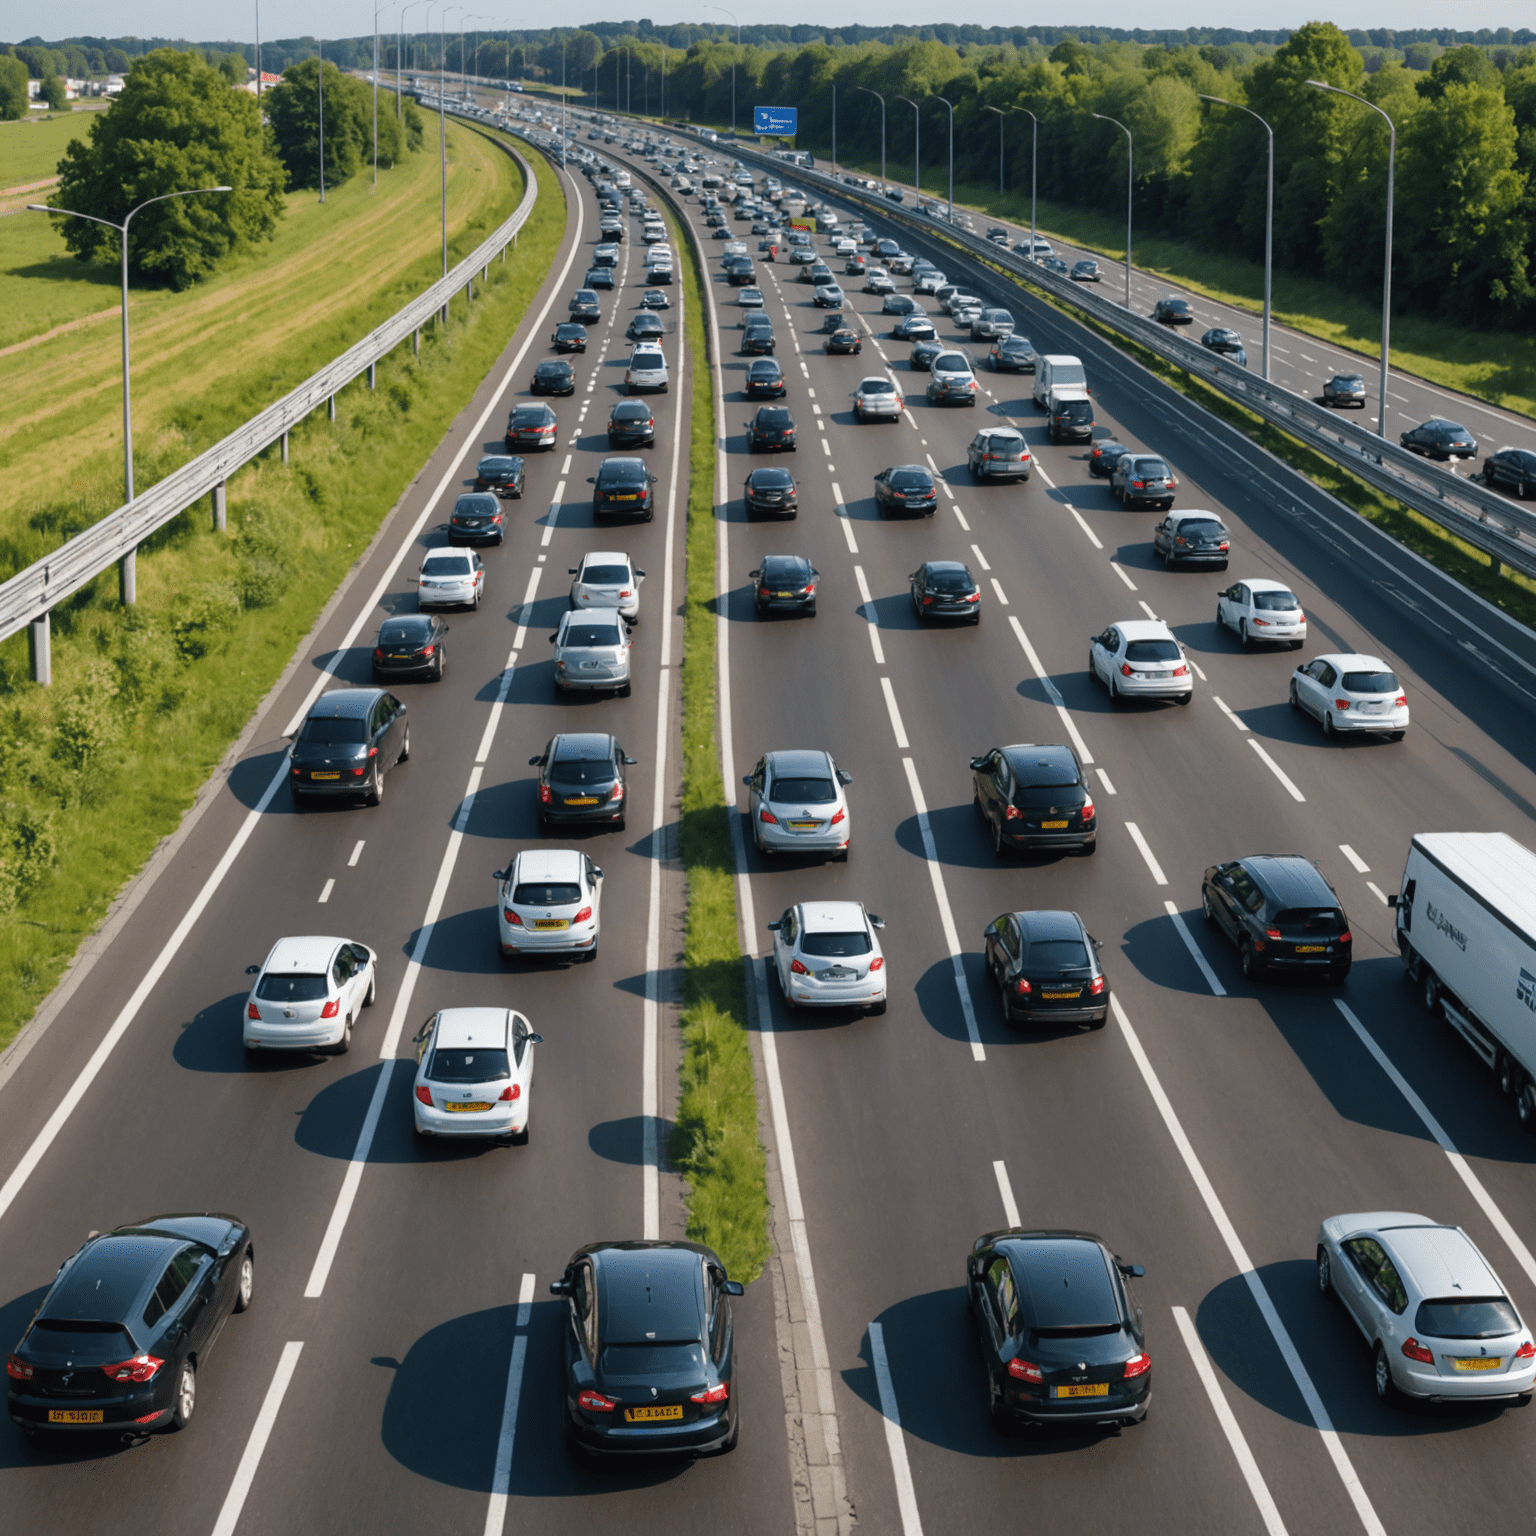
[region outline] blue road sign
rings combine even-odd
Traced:
[[[793,137],[797,132],[797,108],[756,106],[754,110],[754,134],[781,137]]]

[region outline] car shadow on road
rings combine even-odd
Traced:
[[[532,841],[542,836],[535,811],[537,796],[537,780],[531,773],[522,777],[481,786],[477,791],[463,830],[465,836],[501,841]],[[460,809],[456,804],[448,818],[450,826],[457,821]]]
[[[183,1070],[208,1073],[240,1074],[255,1071],[280,1071],[317,1065],[323,1058],[319,1051],[283,1050],[267,1052],[248,1058],[243,1046],[242,1015],[249,992],[241,989],[199,1010],[191,1020],[182,1023],[172,1049],[173,1061]]]
[[[230,773],[227,785],[237,801],[248,809],[256,809],[284,764],[289,744],[280,738],[268,747],[240,760]],[[292,813],[292,803],[285,787],[279,787],[268,806],[268,814]]]
[[[588,1142],[590,1150],[599,1157],[608,1161],[630,1166],[645,1166],[645,1128],[648,1117],[637,1115],[598,1123],[589,1129]],[[676,1123],[663,1117],[654,1117],[659,1154],[664,1161]]]
[[[1134,925],[1121,936],[1119,953],[1142,977],[1164,991],[1210,997],[1210,988],[1167,915],[1159,915]],[[1187,912],[1182,915],[1194,941],[1230,993],[1243,991],[1244,986],[1234,964],[1230,968],[1233,978],[1229,981],[1221,952],[1225,941],[1209,942],[1214,935],[1199,919],[1199,912]]]
[[[486,904],[439,917],[433,926],[423,965],[428,970],[463,975],[502,975],[509,967],[500,954],[494,899],[495,885],[489,868],[485,872],[485,887],[492,900]],[[416,929],[401,946],[402,955],[413,953],[419,933]]]

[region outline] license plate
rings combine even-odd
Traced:
[[[101,1424],[104,1419],[104,1412],[100,1410],[50,1410],[48,1414],[48,1422],[58,1424]]]
[[[406,661],[411,659],[409,653],[391,653],[389,659],[393,661]]]
[[[821,823],[814,821],[791,821],[787,824],[792,830],[803,831],[808,831],[817,829]]]
[[[777,591],[773,594],[775,598],[782,599],[789,599],[793,594],[789,591]]]
[[[335,780],[339,779],[340,775],[339,771],[316,771],[311,773],[311,780]]]
[[[638,499],[636,494],[618,494],[610,498],[616,501],[633,501]]]
[[[1092,1383],[1088,1384],[1070,1384],[1053,1387],[1053,1395],[1057,1398],[1083,1398],[1108,1396],[1108,1383]]]
[[[1080,990],[1072,991],[1042,992],[1042,998],[1048,1000],[1058,1000],[1075,999],[1080,996]]]
[[[1041,825],[1043,829],[1066,829],[1069,825],[1069,820],[1053,820],[1051,821],[1043,821]]]
[[[569,928],[569,920],[561,919],[542,919],[534,921],[533,928],[540,930],[563,930]]]
[[[599,799],[595,796],[566,798],[565,804],[573,806],[596,805]]]
[[[683,1419],[683,1410],[681,1405],[633,1407],[625,1410],[625,1417],[628,1422],[674,1421]]]
[[[489,1110],[491,1106],[490,1102],[470,1101],[464,1102],[445,1102],[444,1109],[448,1112],[481,1112]]]
[[[1454,1359],[1453,1363],[1456,1370],[1461,1371],[1474,1371],[1497,1370],[1502,1367],[1502,1357],[1464,1357]]]
[[[1296,945],[1295,952],[1299,954],[1306,953],[1326,953],[1326,946],[1318,945]]]

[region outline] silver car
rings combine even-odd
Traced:
[[[1327,737],[1345,734],[1382,734],[1392,741],[1401,741],[1410,723],[1410,708],[1400,681],[1383,660],[1363,654],[1325,654],[1293,671],[1288,699],[1292,707],[1318,718]]]
[[[525,1145],[528,1135],[534,1047],[543,1042],[522,1013],[500,1007],[460,1007],[439,1010],[415,1037],[419,1059],[412,1101],[414,1130],[421,1137],[497,1137]]]
[[[549,637],[554,649],[555,685],[564,691],[610,691],[627,697],[630,692],[630,641],[627,623],[617,608],[609,607],[566,612],[561,618],[557,632]]]
[[[759,853],[832,854],[835,859],[847,861],[852,826],[845,791],[853,776],[838,768],[829,753],[817,750],[789,750],[767,753],[744,780],[750,791],[749,808],[754,843]]]
[[[590,610],[598,608],[616,608],[623,619],[632,624],[638,619],[639,589],[646,573],[636,567],[627,553],[602,551],[585,554],[579,566],[568,570],[574,579],[570,590],[569,603],[572,610]]]
[[[1015,321],[1010,311],[1003,308],[984,308],[971,323],[972,340],[996,340],[1011,334],[1015,328]]]
[[[1378,1397],[1387,1403],[1401,1397],[1439,1402],[1498,1399],[1527,1401],[1536,1381],[1536,1344],[1490,1264],[1461,1227],[1442,1225],[1422,1215],[1397,1211],[1337,1215],[1320,1224],[1316,1257],[1320,1292],[1336,1296],[1373,1351],[1373,1382]]]
[[[855,416],[860,421],[884,419],[899,420],[904,406],[903,397],[893,381],[887,375],[873,375],[862,380],[853,395]]]
[[[478,610],[484,593],[484,567],[477,551],[429,551],[420,569],[418,580],[418,607],[422,612],[434,607],[467,606]]]
[[[856,1008],[878,1016],[886,1012],[888,980],[877,931],[884,926],[883,918],[867,913],[862,903],[847,901],[821,901],[801,904],[786,910],[782,917],[766,925],[773,934],[773,964],[787,1008],[794,1009],[807,1007]]]

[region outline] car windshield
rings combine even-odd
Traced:
[[[1080,939],[1053,939],[1032,941],[1029,946],[1029,965],[1031,969],[1059,969],[1064,970],[1089,966],[1091,962],[1087,945]]]
[[[847,932],[822,932],[801,934],[800,951],[807,956],[827,958],[850,958],[871,953],[872,945],[869,935],[862,931]]]
[[[1144,639],[1128,641],[1125,660],[1134,662],[1176,661],[1182,659],[1182,654],[1176,642],[1171,639]]]
[[[327,998],[329,993],[328,976],[321,974],[268,973],[261,978],[257,988],[257,997],[263,1000],[280,1003],[311,1002]]]
[[[621,642],[618,626],[605,624],[578,623],[567,626],[562,645],[567,648],[617,647]]]
[[[448,576],[468,576],[471,572],[471,564],[468,556],[456,555],[430,556],[424,563],[421,574],[425,576],[443,577]]]
[[[1087,400],[1073,400],[1060,403],[1056,413],[1058,419],[1064,419],[1072,423],[1092,421],[1092,406]]]
[[[1283,590],[1266,590],[1253,592],[1253,607],[1259,611],[1293,611],[1301,606],[1293,593]]]
[[[962,570],[934,570],[930,569],[925,578],[925,584],[929,590],[944,593],[966,594],[975,590],[975,582],[969,572]]]
[[[775,802],[793,802],[805,804],[830,803],[838,799],[832,779],[823,777],[802,776],[798,777],[776,777],[769,790],[768,799]]]
[[[305,724],[299,738],[300,742],[331,745],[360,744],[367,739],[366,722],[360,719],[342,719],[326,717],[309,719]]]
[[[1391,671],[1357,671],[1343,673],[1342,685],[1345,691],[1363,694],[1388,694],[1398,692],[1400,684]]]
[[[575,787],[611,783],[615,776],[612,763],[606,759],[558,761],[550,765],[548,777],[552,786]]]
[[[508,1054],[505,1049],[457,1048],[438,1048],[433,1051],[427,1067],[426,1076],[432,1081],[454,1083],[476,1083],[510,1078]]]
[[[61,1356],[76,1367],[117,1363],[135,1352],[136,1345],[121,1324],[84,1320],[37,1318],[28,1337],[28,1355]]]
[[[553,882],[523,882],[515,887],[512,899],[514,906],[557,907],[577,904],[581,899],[581,887],[575,883]]]
[[[1476,1339],[1500,1337],[1514,1333],[1521,1327],[1518,1315],[1509,1301],[1501,1297],[1472,1299],[1452,1298],[1427,1300],[1421,1303],[1416,1314],[1414,1328],[1416,1333],[1443,1339]]]
[[[1336,386],[1343,387],[1363,387],[1363,377],[1358,375],[1338,375],[1333,381]]]

